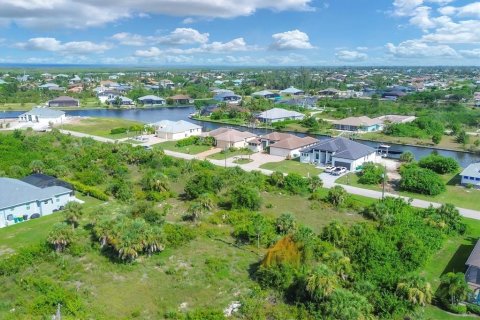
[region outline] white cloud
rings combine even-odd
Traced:
[[[149,58],[161,56],[162,52],[159,48],[155,47],[151,47],[151,48],[144,50],[137,50],[134,55],[138,57]]]
[[[355,62],[364,61],[368,58],[367,54],[362,52],[351,50],[339,50],[335,55],[338,60],[345,62]]]
[[[480,2],[474,2],[464,6],[456,7],[452,6],[448,6],[440,8],[439,11],[442,14],[446,15],[450,15],[450,16],[455,14],[459,16],[463,16],[478,17],[480,18]]]
[[[90,54],[101,53],[110,49],[111,49],[111,45],[107,44],[98,44],[88,41],[79,41],[67,42],[63,43],[55,38],[40,37],[38,38],[30,38],[27,42],[23,42],[15,44],[15,47],[26,50],[33,50],[46,51],[57,52],[63,54]]]
[[[189,28],[177,28],[170,33],[166,35],[157,36],[146,36],[124,32],[118,33],[112,36],[111,39],[118,41],[121,45],[138,46],[143,46],[147,44],[153,45],[151,44],[178,45],[183,45],[201,43],[199,44],[207,43],[209,39],[209,33],[201,33],[195,29]]]
[[[444,5],[454,1],[455,0],[394,0],[393,4],[394,8],[394,12],[393,10],[394,15],[401,16],[411,16],[415,14],[415,10],[419,7],[425,4],[429,3],[433,3],[439,5]]]
[[[103,25],[121,19],[138,16],[143,17],[156,14],[162,14],[185,17],[226,18],[251,15],[258,10],[265,9],[276,11],[283,11],[290,10],[297,11],[314,10],[310,5],[312,0],[221,0],[217,1],[207,0],[106,0],[99,1],[93,0],[3,0],[0,3],[0,23],[8,24],[13,23],[29,27],[54,27],[58,26],[70,28],[80,28]]]
[[[427,43],[417,40],[409,40],[401,43],[396,46],[391,43],[387,43],[386,48],[388,53],[397,58],[421,58],[444,57],[459,57],[458,53],[454,49],[449,46],[445,45],[428,45]]]
[[[297,30],[293,30],[281,33],[277,33],[272,35],[273,41],[271,45],[270,44],[270,49],[275,50],[283,50],[306,49],[310,49],[314,48],[309,41],[309,37],[307,34],[296,29]]]
[[[460,50],[460,52],[465,58],[474,59],[480,59],[480,48],[476,48],[478,49],[466,50]]]
[[[436,29],[430,33],[423,36],[422,40],[430,42],[447,43],[469,44],[474,43],[480,43],[480,20],[468,20],[456,22],[447,17],[443,17],[442,21]]]

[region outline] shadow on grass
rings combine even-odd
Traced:
[[[456,251],[452,257],[443,271],[442,274],[443,275],[449,272],[464,272],[466,268],[465,263],[474,247],[478,239],[476,238],[470,237],[466,240],[470,242],[467,244],[461,244]]]
[[[446,184],[450,186],[453,186],[460,185],[461,181],[461,176],[458,174],[456,175],[449,180]]]

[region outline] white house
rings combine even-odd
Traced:
[[[166,104],[166,100],[164,98],[153,95],[147,95],[139,98],[138,99],[139,102],[144,105],[164,105]]]
[[[53,186],[42,188],[35,186],[20,180],[8,178],[0,178],[0,228],[8,226],[19,222],[52,214],[55,211],[62,209],[66,203],[76,200],[73,191],[64,187],[58,186]]]
[[[185,138],[192,136],[197,136],[201,135],[202,131],[202,127],[192,123],[182,120],[176,122],[168,120],[163,120],[158,122],[151,124],[155,129],[155,135],[160,138],[168,140],[177,140]]]
[[[292,86],[288,88],[281,91],[280,92],[281,94],[286,95],[304,95],[305,93],[304,91],[296,88]]]
[[[289,159],[298,158],[301,154],[301,150],[305,148],[313,145],[319,141],[315,138],[309,137],[299,137],[292,135],[292,136],[274,143],[270,145],[269,150],[269,154],[279,156]]]
[[[313,163],[322,166],[331,165],[339,167],[346,167],[348,170],[353,171],[366,162],[376,162],[376,150],[368,146],[342,137],[335,138],[332,138],[321,141],[307,148],[300,150],[301,154],[300,161],[304,163]]]
[[[62,123],[65,119],[65,112],[59,110],[55,110],[48,108],[42,107],[36,107],[31,110],[18,116],[19,122],[26,122],[42,124],[47,125],[50,123]]]
[[[469,185],[473,185],[476,188],[480,188],[480,162],[476,163],[473,163],[468,166],[460,173],[461,179],[461,184],[465,186]]]
[[[207,135],[214,138],[216,147],[224,149],[227,148],[249,148],[253,151],[258,150],[258,140],[255,134],[249,132],[226,128],[218,128],[207,133]]]
[[[305,116],[304,114],[294,111],[292,111],[280,108],[275,108],[268,110],[261,113],[256,117],[262,122],[269,123],[271,123],[288,120],[302,120]]]

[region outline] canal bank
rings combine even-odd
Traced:
[[[67,116],[92,117],[122,118],[146,123],[150,123],[165,120],[177,121],[182,120],[190,121],[202,126],[204,131],[210,131],[222,127],[229,127],[249,131],[258,135],[262,135],[274,131],[274,129],[260,128],[254,128],[246,126],[220,123],[214,122],[201,121],[189,118],[190,114],[196,111],[193,106],[175,106],[166,108],[124,109],[92,109],[66,110]],[[429,147],[388,143],[392,149],[400,152],[411,151],[417,160],[430,154],[435,151],[444,156],[454,158],[463,168],[474,162],[480,162],[480,155],[461,151],[440,149]],[[8,112],[0,112],[0,119],[5,118],[17,118],[23,111],[10,111]],[[293,131],[288,132],[298,136],[311,136],[321,140],[330,138],[330,136],[323,135],[302,133]],[[371,147],[377,149],[382,142],[378,141],[365,140],[357,139],[358,141]]]

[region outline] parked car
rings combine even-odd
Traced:
[[[344,167],[338,167],[334,169],[331,173],[333,175],[340,175],[346,172],[348,170]]]
[[[328,166],[325,168],[325,172],[328,173],[330,173],[337,168],[333,166]]]

